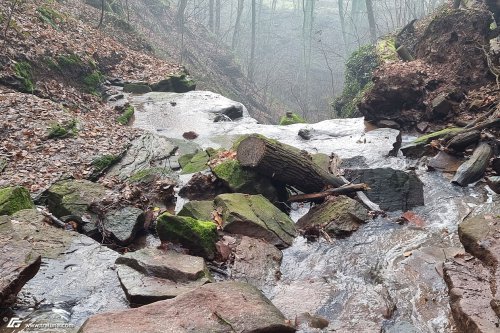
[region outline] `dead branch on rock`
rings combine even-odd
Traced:
[[[296,202],[309,201],[317,199],[321,199],[330,196],[336,196],[361,191],[366,191],[370,189],[366,183],[362,183],[360,184],[351,184],[342,186],[338,188],[329,189],[325,191],[317,193],[306,194],[296,195],[289,197],[288,202]]]

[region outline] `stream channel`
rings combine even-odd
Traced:
[[[481,183],[464,188],[452,185],[449,176],[440,172],[429,172],[415,161],[404,158],[400,152],[395,156],[388,156],[400,136],[399,131],[392,129],[373,129],[366,126],[362,118],[328,120],[314,124],[297,124],[286,126],[262,125],[250,117],[243,106],[236,102],[244,116],[238,120],[214,122],[216,111],[235,103],[211,92],[196,91],[187,94],[153,93],[125,96],[136,107],[134,127],[179,140],[184,132],[193,131],[199,136],[193,141],[203,148],[230,147],[235,139],[243,134],[258,133],[312,153],[337,154],[342,160],[353,161],[351,167],[388,168],[403,170],[414,170],[424,185],[425,205],[411,209],[424,221],[423,225],[396,222],[403,212],[397,211],[370,221],[348,237],[310,242],[300,236],[296,238],[292,246],[282,251],[281,279],[262,288],[266,296],[290,319],[306,312],[326,318],[331,323],[324,331],[309,328],[306,332],[454,332],[454,325],[449,306],[448,292],[442,276],[442,264],[445,259],[463,251],[457,235],[457,225],[476,207],[494,199]],[[26,284],[19,296],[17,314],[34,320],[43,317],[57,317],[78,327],[91,314],[128,307],[112,265],[119,254],[107,248],[86,244],[84,239],[76,238],[64,260],[46,259],[37,276]],[[296,221],[307,212],[307,205],[294,205],[290,216]],[[300,129],[308,129],[312,137],[306,141],[297,135]],[[33,298],[45,304],[34,311],[31,305]],[[412,140],[413,136],[402,136],[403,143]],[[177,210],[181,208],[185,200],[178,200]],[[69,332],[73,330],[58,328],[57,332]],[[182,182],[190,177],[181,177]]]

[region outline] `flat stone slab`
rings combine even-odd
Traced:
[[[181,294],[192,290],[212,281],[212,278],[206,266],[203,258],[178,253],[174,251],[166,251],[158,249],[143,249],[138,251],[128,253],[116,259],[118,277],[130,303],[136,305],[141,304],[141,305],[176,297]]]
[[[41,263],[41,256],[33,251],[31,244],[27,241],[20,238],[15,232],[11,225],[9,217],[5,216],[0,216],[0,308],[5,308],[14,304],[18,293],[27,282],[36,275],[39,270]]]
[[[140,209],[133,207],[125,207],[106,214],[106,220],[104,226],[107,232],[108,231],[118,244],[127,246],[132,242],[139,231],[144,229],[144,224],[145,220],[144,216],[144,212]]]
[[[207,333],[216,332],[220,333],[247,332],[274,332],[279,333],[295,332],[294,328],[286,324],[285,318],[258,289],[248,284],[240,282],[221,282],[208,284],[189,292],[182,294],[171,300],[160,301],[134,309],[122,311],[105,313],[90,317],[81,329],[79,333],[134,333],[138,332],[159,333],[179,333],[188,332]]]

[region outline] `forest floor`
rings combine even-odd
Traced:
[[[0,54],[0,160],[0,185],[23,185],[33,193],[38,193],[61,177],[87,178],[98,166],[99,159],[119,155],[137,134],[137,130],[117,123],[120,112],[111,108],[104,101],[102,84],[113,78],[134,81],[156,82],[183,70],[182,66],[158,59],[145,47],[138,49],[138,45],[147,45],[132,33],[124,44],[102,32],[94,26],[87,24],[67,14],[71,10],[63,4],[55,2],[48,4],[44,1],[23,2],[14,9],[9,28],[5,30],[10,13],[9,2],[1,2],[0,7],[2,30]]]

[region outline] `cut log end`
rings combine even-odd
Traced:
[[[237,151],[238,160],[242,166],[247,167],[254,167],[258,165],[262,159],[265,154],[266,146],[263,140],[256,136],[250,136],[242,141],[239,145]]]

